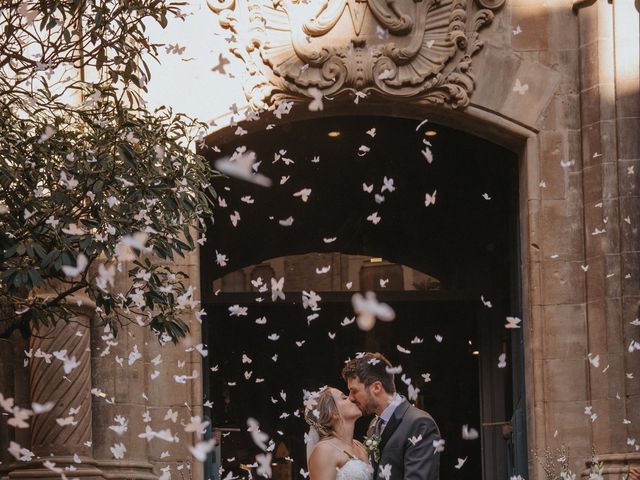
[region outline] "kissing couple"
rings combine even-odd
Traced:
[[[439,480],[440,447],[441,437],[435,421],[428,413],[413,406],[396,392],[391,364],[381,353],[364,353],[347,362],[341,375],[348,384],[349,396],[337,388],[325,387],[305,400],[305,419],[311,427],[307,444],[308,467],[310,480]],[[363,443],[353,439],[355,422],[360,416],[375,414]]]

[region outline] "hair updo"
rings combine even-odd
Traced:
[[[310,396],[305,402],[305,410],[304,414],[305,420],[311,427],[315,428],[321,438],[329,436],[334,432],[333,424],[335,415],[338,414],[338,409],[330,387],[325,387],[318,392]]]

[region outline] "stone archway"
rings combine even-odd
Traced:
[[[293,159],[294,165],[306,164],[302,172],[291,170],[290,180],[296,188],[312,187],[309,204],[296,199],[292,209],[267,208],[268,205],[284,205],[291,191],[285,195],[263,196],[259,188],[228,184],[232,192],[220,190],[229,215],[240,209],[240,226],[258,222],[259,227],[244,231],[240,227],[232,227],[225,214],[214,228],[211,245],[216,245],[216,253],[204,247],[201,258],[203,305],[214,301],[212,280],[245,265],[255,264],[272,257],[286,254],[325,251],[338,251],[380,256],[436,275],[448,288],[474,291],[475,304],[481,306],[480,297],[483,284],[485,288],[495,280],[488,262],[483,265],[483,259],[491,255],[475,248],[464,249],[469,232],[464,232],[464,224],[471,225],[475,206],[466,212],[472,216],[449,225],[445,217],[419,218],[420,211],[430,211],[425,207],[425,191],[430,188],[438,190],[440,204],[448,204],[447,185],[462,194],[457,207],[444,207],[453,217],[464,214],[464,202],[490,202],[482,197],[483,193],[511,211],[511,232],[503,218],[503,243],[493,246],[500,252],[511,251],[511,265],[517,265],[518,209],[516,192],[518,189],[517,156],[494,144],[429,121],[416,131],[420,121],[387,117],[360,116],[302,120],[275,126],[263,132],[236,137],[234,142],[225,143],[222,137],[209,137],[209,145],[215,145],[223,151],[217,155],[232,153],[239,144],[257,151],[260,171],[272,175],[276,185],[282,172],[273,166],[282,156]],[[384,205],[394,202],[392,193],[386,193],[386,200],[377,205],[371,198],[367,207],[356,197],[362,190],[359,180],[349,182],[345,179],[358,179],[359,171],[365,184],[376,183],[379,190],[383,175],[395,178],[404,200],[390,208],[395,214],[381,213],[383,219],[379,225],[352,236],[359,222],[367,224],[363,208],[387,208]],[[514,390],[519,396],[508,401],[520,406],[519,418],[504,418],[505,412],[496,407],[503,399],[485,398],[484,422],[498,424],[505,421],[519,424],[520,448],[525,450],[524,365],[520,363],[522,359],[521,341],[514,342],[509,357],[517,361],[518,379]],[[503,470],[487,464],[487,478],[501,470],[506,476],[507,468],[526,470],[526,456],[513,457],[508,466],[503,452]],[[500,441],[504,449],[500,425],[487,426],[484,449],[489,453]],[[521,291],[517,288],[504,290],[505,310],[520,316],[520,305],[516,306]],[[319,145],[333,140],[325,136],[329,130],[341,131],[341,139],[347,139],[344,149],[323,150]],[[438,131],[437,137],[430,138],[435,159],[431,165],[422,155],[424,129]],[[501,345],[492,344],[491,333],[483,339],[483,347],[497,358],[488,361],[484,379],[491,382],[489,362],[495,367]],[[241,208],[237,198],[232,202],[233,192],[241,188],[254,204]],[[433,225],[434,233],[430,238],[424,232],[412,238],[413,224]],[[509,273],[509,266],[503,271],[502,281],[519,283],[517,267]],[[341,165],[333,177],[328,173],[313,170],[316,166]],[[371,146],[371,152],[358,155],[360,145],[377,139],[381,142]],[[218,252],[228,257],[223,268],[212,266]],[[497,217],[486,225],[483,233],[500,230]],[[331,201],[319,210],[302,211],[315,208],[312,205],[333,196],[334,204]],[[397,137],[379,139],[385,135],[385,128],[395,125]],[[289,228],[278,223],[290,214],[294,217],[293,227]],[[332,212],[335,217],[344,217],[342,223],[332,224],[325,212]],[[364,131],[377,125],[378,134],[372,140]],[[463,167],[465,160],[480,162],[485,167]],[[407,245],[421,245],[430,254],[415,254],[420,250]],[[496,170],[488,174],[481,170],[491,163]],[[304,231],[307,238],[288,234],[295,230]],[[337,237],[339,240],[323,245],[322,238]],[[491,242],[478,233],[478,245]],[[494,333],[503,330],[504,316]],[[258,131],[250,122],[241,127]],[[489,185],[480,178],[492,178],[495,183]],[[431,183],[423,184],[425,171]],[[414,137],[413,149],[405,146]],[[394,228],[400,241],[393,242]],[[374,229],[385,239],[379,242]],[[461,169],[455,175],[455,161]],[[448,246],[456,255],[447,254]],[[492,193],[475,191],[484,188]],[[316,155],[320,157],[319,163],[313,161]]]

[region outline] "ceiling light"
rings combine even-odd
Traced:
[[[329,131],[327,135],[332,138],[336,138],[340,136],[341,134],[341,132],[339,131]]]
[[[433,137],[437,135],[439,133],[436,131],[432,130],[428,130],[424,132],[424,135],[428,137]]]
[[[480,351],[479,350],[475,350],[471,353],[474,355],[479,355],[480,353]]]
[[[383,259],[379,257],[373,257],[375,258],[370,258],[370,263],[379,263],[383,262]]]

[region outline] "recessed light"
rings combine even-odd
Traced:
[[[379,257],[374,257],[369,259],[370,263],[379,263],[383,262],[383,259]]]
[[[332,138],[336,138],[340,136],[341,134],[341,132],[339,131],[329,131],[327,135]]]
[[[474,350],[472,353],[472,354],[477,356],[478,354],[479,356],[480,352],[479,350]]]
[[[433,137],[437,135],[439,133],[436,131],[432,130],[428,130],[424,132],[424,135],[428,137]]]

